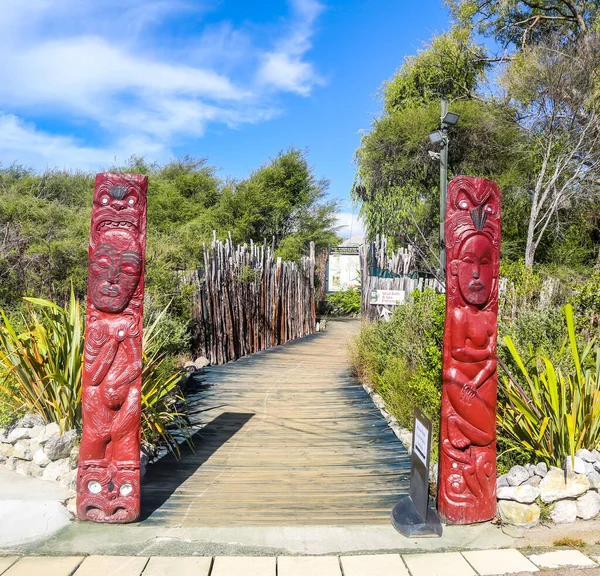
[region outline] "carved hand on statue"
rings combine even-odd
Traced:
[[[476,391],[467,384],[465,384],[462,389],[461,392],[461,399],[465,402],[469,404],[470,404],[475,397],[476,395]]]

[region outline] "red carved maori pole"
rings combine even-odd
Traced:
[[[449,524],[465,524],[490,520],[496,515],[496,423],[497,367],[496,353],[500,240],[500,190],[494,182],[481,178],[458,176],[449,185],[446,208],[445,239],[447,254],[446,287],[446,312],[443,353],[443,375],[438,513]]]
[[[139,175],[122,175],[105,173],[96,175],[89,249],[88,284],[82,401],[83,430],[80,450],[77,486],[77,511],[79,519],[109,523],[136,521],[140,513],[140,462],[142,339],[147,177]]]

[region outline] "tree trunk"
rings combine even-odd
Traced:
[[[534,239],[534,232],[536,221],[535,217],[532,209],[532,213],[530,216],[527,235],[527,239],[525,253],[525,267],[528,269],[532,269],[534,261],[537,245]]]

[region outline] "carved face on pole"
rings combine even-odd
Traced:
[[[476,234],[467,238],[460,247],[457,260],[457,270],[459,290],[466,303],[480,307],[484,306],[489,300],[494,279],[494,248],[489,238],[482,234]]]

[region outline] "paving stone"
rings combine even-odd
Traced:
[[[403,558],[412,576],[475,576],[475,573],[464,557],[459,553],[430,553],[426,554],[403,555]]]
[[[4,576],[70,576],[82,561],[82,557],[27,557],[21,559],[2,575]]]
[[[338,558],[334,556],[304,557],[289,557],[283,556],[278,558],[278,576],[342,576]]]
[[[16,556],[11,556],[13,557],[0,557],[0,574],[2,574],[20,558]]]
[[[500,550],[493,550],[473,551],[463,552],[463,555],[475,570],[482,576],[486,576],[510,574],[524,571],[535,572],[540,571],[537,567],[525,557],[522,553],[515,549],[504,549]]]
[[[585,567],[595,567],[596,563],[579,551],[575,550],[559,550],[530,556],[529,558],[536,566],[543,568],[558,568],[570,566]]]
[[[152,557],[143,572],[143,576],[208,576],[211,568],[212,561],[212,557]]]
[[[239,557],[217,557],[215,558],[211,576],[276,576],[276,557]]]
[[[341,560],[344,576],[409,576],[409,573],[404,564],[399,554],[386,554],[384,555],[352,556],[342,557]]]
[[[140,576],[148,562],[148,557],[110,556],[89,556],[83,562],[77,571],[76,576]]]

